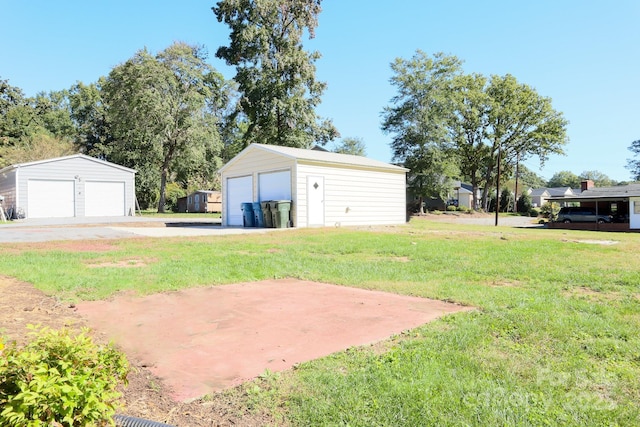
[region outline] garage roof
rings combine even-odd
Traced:
[[[406,168],[361,156],[352,155],[316,150],[305,149],[255,143],[250,145],[220,169],[221,172],[242,157],[245,152],[257,149],[275,153],[289,158],[311,162],[339,165],[359,166],[362,167],[388,170],[397,172],[402,171],[409,171]]]
[[[68,156],[28,162],[11,165],[4,168],[0,169],[0,172],[7,170],[14,169],[48,163],[72,159],[75,158],[80,158],[84,159],[104,165],[116,168],[125,171],[135,173],[137,171],[123,166],[93,157],[88,156],[83,154],[76,154]]]

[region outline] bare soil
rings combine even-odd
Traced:
[[[274,419],[268,414],[247,410],[245,400],[246,395],[242,386],[225,392],[211,394],[203,399],[197,399],[187,403],[174,401],[171,397],[171,391],[145,367],[130,358],[131,370],[128,376],[128,385],[123,391],[124,406],[118,413],[165,423],[176,426],[262,426],[276,424]],[[76,307],[46,295],[29,284],[11,278],[0,276],[0,335],[7,341],[15,341],[20,345],[28,339],[27,324],[39,325],[57,329],[65,327],[79,330],[88,326],[85,319],[78,313]],[[94,339],[98,342],[107,342],[106,336],[94,331]]]

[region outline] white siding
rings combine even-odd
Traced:
[[[325,226],[338,226],[383,224],[398,224],[406,222],[406,180],[404,171],[395,172],[370,170],[342,167],[326,167],[318,165],[299,164],[297,174],[298,209],[296,218],[298,226],[302,227],[307,226],[306,195],[306,176],[324,176]]]
[[[640,229],[640,197],[629,197],[630,222],[629,227],[631,229]]]
[[[125,215],[131,215],[135,213],[135,176],[133,172],[116,166],[110,163],[95,159],[91,159],[83,156],[72,156],[65,158],[55,159],[51,161],[37,162],[21,165],[16,169],[17,175],[17,196],[16,207],[24,210],[25,214],[29,217],[28,194],[28,180],[75,180],[75,215],[79,217],[85,217],[85,181],[120,181],[125,183]]]
[[[9,169],[2,172],[0,172],[0,195],[4,196],[4,201],[2,205],[5,211],[6,212],[15,209],[16,201],[16,169]]]
[[[226,185],[228,178],[240,177],[249,175],[253,176],[253,189],[252,193],[253,197],[252,202],[258,201],[258,173],[293,170],[295,161],[289,158],[262,150],[249,150],[242,153],[234,159],[234,163],[225,168],[222,173],[222,183],[223,187],[222,194],[222,225],[229,225],[227,214],[228,210],[226,206],[228,202],[228,195]],[[293,209],[296,210],[295,195],[292,191],[292,198],[294,201]],[[292,182],[295,179],[292,171]]]
[[[366,162],[360,158],[344,157],[335,153],[312,153],[307,150],[291,149],[284,147],[266,149],[262,146],[250,146],[224,166],[221,171],[223,187],[223,225],[228,225],[225,205],[228,201],[226,183],[229,178],[252,175],[253,179],[253,201],[258,201],[259,193],[258,185],[260,173],[264,173],[291,170],[291,182],[292,218],[294,227],[307,227],[307,176],[323,177],[324,183],[324,226],[372,225],[401,224],[406,222],[406,174],[405,169],[374,161]],[[328,160],[322,161],[325,156]]]

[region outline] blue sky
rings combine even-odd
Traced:
[[[640,139],[640,30],[640,2],[633,0],[616,1],[568,0],[518,2],[514,1],[342,0],[324,0],[315,39],[305,42],[306,49],[319,51],[323,56],[317,63],[317,78],[329,84],[318,112],[321,116],[331,118],[343,137],[359,137],[366,143],[368,157],[391,162],[390,137],[380,131],[381,112],[396,92],[389,83],[391,62],[398,57],[409,59],[418,48],[428,53],[443,52],[464,60],[464,70],[489,76],[511,74],[520,82],[534,87],[541,95],[552,98],[554,107],[569,119],[567,156],[553,156],[541,170],[536,159],[525,160],[526,166],[547,179],[557,171],[568,170],[576,174],[589,170],[597,170],[616,180],[630,180],[625,161],[633,155],[627,150],[633,140]],[[214,57],[217,47],[228,44],[229,28],[217,21],[210,9],[215,1],[119,0],[68,0],[57,2],[38,0],[0,0],[2,23],[0,27],[0,77],[32,96],[41,91],[66,89],[77,81],[92,83],[144,47],[156,53],[176,41],[205,45],[210,52],[210,63],[230,79],[236,71]]]

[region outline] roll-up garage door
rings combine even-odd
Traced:
[[[227,225],[234,226],[243,226],[243,212],[242,214],[241,204],[247,202],[253,202],[253,180],[252,176],[244,176],[246,177],[228,178],[227,181],[226,207],[227,215]]]
[[[27,187],[28,194],[27,197],[27,214],[28,218],[75,217],[75,182],[72,180],[28,180]]]
[[[125,182],[99,182],[87,181],[85,184],[85,216],[89,216],[93,217],[100,216],[125,216]]]
[[[259,201],[278,200],[292,200],[291,191],[291,174],[289,170],[284,171],[259,173]]]

